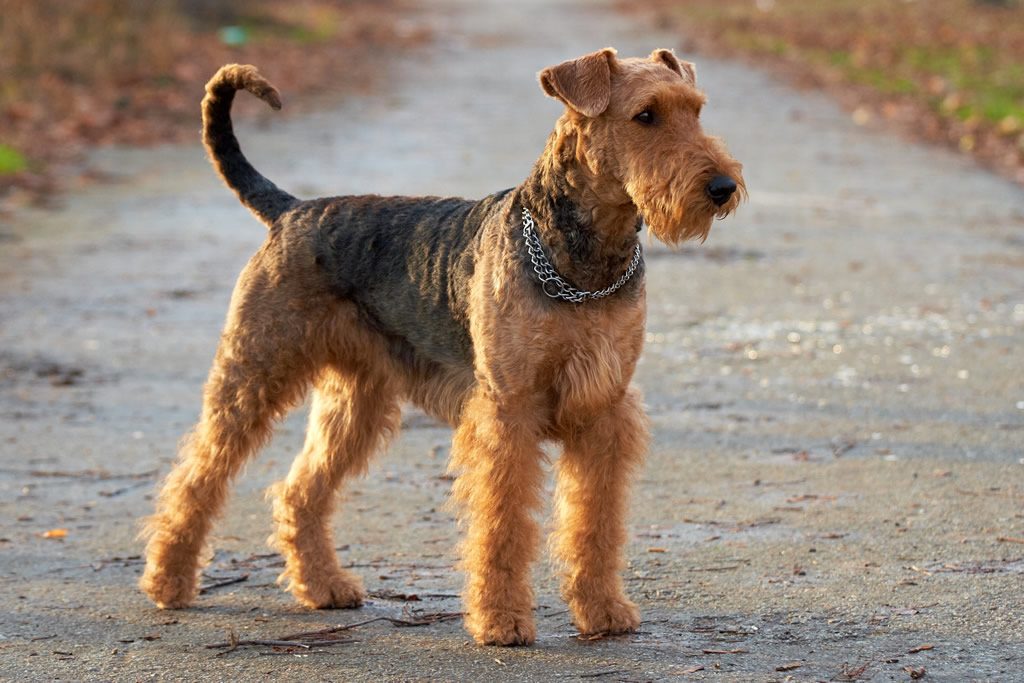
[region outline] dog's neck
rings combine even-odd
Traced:
[[[545,150],[534,166],[530,175],[519,188],[520,202],[533,214],[538,235],[557,272],[578,288],[589,290],[602,289],[616,280],[622,274],[632,258],[638,237],[639,217],[635,206],[621,186],[602,182],[580,157],[579,133],[564,116],[549,139]]]

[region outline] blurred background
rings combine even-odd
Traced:
[[[964,0],[290,0],[0,0],[0,680],[602,680],[1021,680],[1024,656],[1021,580],[1024,575],[1024,248],[1024,1]],[[213,538],[197,607],[172,614],[156,610],[135,586],[143,565],[137,520],[153,511],[153,492],[176,458],[175,443],[193,426],[236,276],[268,235],[217,178],[198,140],[204,82],[225,62],[253,62],[282,92],[284,112],[242,95],[232,111],[244,153],[263,174],[298,197],[364,193],[481,196],[523,181],[563,108],[538,88],[538,70],[606,46],[633,57],[666,47],[697,63],[698,83],[709,97],[700,120],[743,164],[750,197],[734,216],[714,224],[707,242],[672,249],[643,237],[648,309],[645,346],[634,380],[644,393],[653,437],[647,464],[636,483],[623,579],[646,620],[636,636],[578,641],[550,563],[536,567],[538,647],[507,652],[474,648],[461,626],[456,525],[448,508],[450,429],[411,408],[404,411],[401,434],[345,496],[334,521],[341,561],[364,578],[371,597],[360,612],[308,612],[275,584],[283,559],[264,544],[272,525],[264,491],[283,476],[303,442],[305,410],[296,409],[239,479]],[[301,652],[271,645],[214,655],[205,645],[241,638],[272,639],[343,622],[448,614],[417,629],[375,622],[351,631],[355,641]]]
[[[251,0],[0,0],[0,196],[12,201],[46,201],[82,159],[82,150],[95,145],[142,145],[194,139],[202,85],[219,65],[228,62],[275,63],[276,79],[289,84],[289,110],[309,106],[308,98],[371,86],[375,51],[400,49],[431,40],[432,29],[413,17],[411,0]],[[951,146],[1024,184],[1024,10],[1018,0],[657,0],[641,2],[619,1],[621,9],[655,15],[660,27],[678,33],[682,48],[720,57],[740,57],[757,66],[781,72],[803,87],[825,89],[848,107],[858,125],[885,123],[924,140]],[[78,168],[69,180],[89,180],[89,170]]]
[[[412,46],[425,40],[430,32],[422,23],[404,18],[407,12],[397,0],[299,0],[286,2],[259,0],[0,0],[0,197],[44,202],[60,184],[68,184],[68,171],[81,173],[82,152],[91,146],[116,144],[139,146],[198,139],[198,105],[205,81],[223,64],[234,62],[265,64],[273,61],[276,78],[288,84],[290,112],[309,109],[309,97],[335,95],[346,90],[369,88],[376,63],[373,52]]]
[[[951,145],[1024,184],[1024,7],[1016,0],[707,0],[655,1],[664,23],[684,31],[692,47],[703,53],[729,57],[742,56],[755,66],[777,69],[805,87],[826,89],[852,111],[856,122],[863,125],[877,118],[921,139]]]

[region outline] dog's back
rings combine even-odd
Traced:
[[[474,202],[459,198],[419,197],[346,196],[305,201],[282,218],[317,224],[315,258],[337,296],[355,302],[368,325],[390,339],[397,353],[414,353],[423,360],[450,366],[472,367],[473,351],[468,326],[468,299],[481,225],[497,210],[508,191],[503,191]]]

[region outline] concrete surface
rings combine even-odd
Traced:
[[[959,158],[859,128],[826,98],[795,91],[745,67],[698,58],[699,79],[710,95],[704,121],[745,162],[750,201],[735,218],[716,225],[707,244],[674,252],[652,243],[648,248],[649,340],[636,380],[646,392],[654,427],[654,447],[634,497],[627,583],[646,620],[634,637],[578,641],[547,565],[537,567],[539,643],[526,649],[476,648],[456,620],[403,629],[382,621],[351,630],[355,642],[296,653],[249,646],[219,656],[205,646],[230,637],[262,639],[371,618],[457,611],[461,577],[453,568],[456,530],[446,509],[448,430],[410,410],[403,435],[348,496],[336,520],[338,543],[376,597],[359,612],[306,612],[273,584],[281,563],[263,544],[271,525],[262,490],[283,474],[301,442],[303,415],[292,416],[240,481],[214,540],[209,582],[248,575],[247,580],[211,590],[189,611],[159,612],[138,592],[137,518],[150,513],[153,488],[173,460],[175,442],[192,423],[235,276],[264,233],[215,178],[198,145],[100,154],[95,163],[122,179],[67,197],[60,211],[25,211],[0,228],[0,675],[3,680],[453,680],[911,680],[904,667],[924,667],[927,681],[1024,681],[1024,192]],[[347,100],[329,112],[242,129],[242,147],[266,175],[301,196],[360,192],[480,195],[519,182],[538,153],[560,107],[537,88],[533,74],[546,65],[610,44],[629,56],[676,44],[675,38],[595,2],[446,2],[426,4],[438,41],[417,54],[401,55],[377,95]],[[51,529],[67,529],[65,538],[42,538]]]

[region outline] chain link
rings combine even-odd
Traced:
[[[534,271],[542,285],[542,289],[547,296],[575,303],[607,297],[622,287],[634,274],[642,259],[642,250],[639,242],[636,244],[632,260],[624,274],[615,282],[606,288],[596,291],[580,290],[569,283],[556,272],[544,253],[540,240],[535,229],[535,223],[528,209],[524,207],[522,211],[523,230],[522,232]]]

